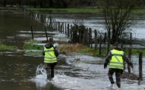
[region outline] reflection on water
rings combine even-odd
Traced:
[[[28,15],[23,12],[15,10],[0,10],[0,42],[4,43],[5,44],[11,45],[15,45],[19,47],[19,48],[23,48],[22,47],[24,40],[28,39],[26,38],[31,38],[26,36],[24,39],[23,37],[21,38],[18,36],[16,36],[18,32],[23,31],[30,31],[31,29],[31,25],[33,28],[33,30],[38,31],[36,30],[42,31],[40,30],[44,30],[44,25],[41,23],[39,23],[32,18]]]
[[[43,59],[42,57],[38,57],[26,56],[25,57],[21,56],[0,56],[0,86],[1,90],[108,90],[107,87],[109,85],[109,81],[107,75],[107,69],[103,69],[103,67],[102,65],[93,63],[99,60],[101,60],[101,58],[86,56],[88,55],[76,55],[74,56],[67,56],[66,60],[64,58],[59,59],[58,65],[57,65],[55,73],[55,76],[52,81],[48,81],[46,77],[45,73],[39,74],[36,75],[36,73],[38,66],[41,62],[42,64]],[[122,90],[130,90],[128,89],[137,90],[144,90],[145,85],[144,84],[145,82],[141,82],[141,85],[138,85],[137,81],[129,81],[133,83],[128,83],[129,80],[128,79],[124,79],[123,81],[122,79],[122,86],[126,86],[122,88],[124,89]],[[80,61],[75,61],[76,58],[80,58]],[[66,61],[67,61],[67,63],[65,62]],[[41,67],[40,70],[41,72]],[[68,74],[65,73],[70,73]]]
[[[61,90],[56,87],[50,84],[52,86],[48,87],[49,86],[47,82],[46,78],[45,78],[41,76],[36,76],[35,74],[37,66],[38,65],[43,62],[42,61],[43,59],[39,57],[24,57],[20,56],[22,57],[12,56],[0,56],[0,89],[3,90],[41,90],[37,87],[36,86],[40,85],[41,87],[45,85],[46,85],[45,89],[42,90],[45,90]],[[33,77],[35,81],[39,83],[36,83],[29,80],[32,79]],[[48,89],[51,88],[53,89]],[[36,84],[38,85],[35,85]]]
[[[97,61],[98,60],[103,60],[100,58],[94,57],[90,57],[86,55],[64,56],[60,59],[56,68],[56,74],[53,80],[52,81],[48,81],[45,74],[37,74],[36,76],[37,67],[39,64],[43,62],[43,58],[38,56],[37,57],[20,55],[12,55],[13,52],[11,52],[3,54],[3,51],[0,57],[0,89],[3,90],[59,90],[63,89],[68,90],[108,90],[103,86],[107,86],[109,83],[107,75],[107,71],[106,69],[104,70],[102,65],[100,64],[93,63]],[[43,23],[39,23],[34,20],[26,15],[26,16],[22,13],[7,11],[0,11],[0,20],[1,18],[0,25],[0,35],[1,33],[0,38],[1,42],[4,41],[9,44],[12,45],[20,45],[20,42],[23,43],[25,39],[26,35],[26,34],[23,33],[30,32],[30,26],[32,26],[36,28],[34,29],[39,31],[44,30],[41,25]],[[132,83],[130,83],[132,84],[125,82],[129,80],[123,80],[123,90],[130,90],[128,89],[137,90],[144,90],[145,85],[143,85],[145,82],[142,82],[142,85],[139,86],[136,82]],[[96,21],[93,22],[89,20],[85,20],[85,24],[91,26],[95,26],[96,24],[98,25]],[[62,18],[57,19],[55,16],[56,20],[66,20],[66,22],[73,19],[74,18],[69,17],[69,20],[64,18],[62,15]],[[134,61],[137,59],[135,58],[132,60]],[[74,60],[79,60],[80,61],[76,61]],[[22,49],[22,45],[20,46]],[[12,22],[15,21],[15,23]],[[100,27],[100,22],[99,25]],[[38,39],[40,38],[35,38]]]
[[[42,74],[40,74],[36,76],[31,79],[30,81],[34,82],[36,86],[37,90],[62,90],[60,88],[56,88],[56,86],[55,86],[50,82],[52,81],[47,80],[46,76]]]

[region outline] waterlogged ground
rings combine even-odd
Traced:
[[[107,75],[107,70],[109,69],[104,69],[103,66],[104,58],[102,58],[94,57],[82,54],[76,54],[78,53],[73,54],[63,55],[62,53],[58,58],[58,64],[56,67],[55,76],[53,80],[49,82],[44,74],[36,75],[36,72],[37,66],[43,62],[43,58],[42,55],[36,55],[34,56],[30,54],[25,54],[28,52],[33,52],[33,50],[24,50],[26,51],[20,50],[16,50],[18,51],[3,51],[0,52],[0,59],[1,57],[0,64],[0,88],[3,90],[111,90],[108,88],[110,84]],[[140,85],[138,85],[138,81],[134,80],[124,79],[122,79],[122,86],[121,90],[131,90],[129,89],[136,90],[144,90],[145,86],[145,82],[144,81],[140,82]],[[138,57],[133,55],[132,59],[134,64],[134,72],[132,73],[138,74]],[[57,33],[59,32],[55,32],[56,34],[54,40],[60,40],[65,41],[69,40],[62,34]],[[42,41],[46,39],[44,36],[44,38],[40,37],[35,37],[35,40]],[[20,37],[24,37],[26,36],[22,34],[24,33],[19,33],[18,36]],[[44,43],[35,43],[38,45],[44,45]],[[143,62],[143,67],[145,66]],[[145,72],[144,68],[143,72]],[[37,51],[40,52],[42,51]]]
[[[62,67],[58,69],[57,68],[56,74],[53,80],[52,81],[48,81],[43,73],[43,75],[38,75],[31,78],[30,81],[35,82],[36,86],[40,88],[38,89],[48,87],[49,84],[51,84],[55,86],[59,87],[63,90],[110,90],[109,87],[110,84],[107,75],[107,70],[109,69],[103,69],[103,65],[98,64],[102,58],[93,57],[85,55],[75,55],[71,56],[62,56],[67,58],[66,59],[67,64],[65,65],[59,65],[56,67]],[[138,81],[134,80],[124,79],[122,79],[122,86],[121,90],[144,90],[145,86],[145,82],[143,80],[138,86]]]
[[[0,59],[1,57],[0,64],[0,88],[3,90],[109,90],[108,86],[110,85],[107,75],[107,70],[109,69],[104,69],[103,66],[104,58],[102,58],[94,57],[82,54],[71,54],[65,55],[61,54],[58,58],[58,64],[56,68],[54,80],[50,81],[47,80],[45,75],[39,74],[41,75],[36,75],[36,70],[38,65],[43,62],[43,58],[41,54],[40,55],[36,55],[26,54],[29,52],[34,52],[34,50],[17,50],[15,51],[1,51],[0,54]],[[144,90],[145,86],[145,82],[144,81],[140,82],[140,85],[138,85],[138,81],[134,80],[124,79],[122,79],[122,86],[121,90],[131,90],[129,89],[136,90]],[[54,38],[54,40],[64,41],[68,41],[69,39],[65,37],[66,36],[57,32],[48,32],[51,33],[55,33]],[[134,64],[134,72],[132,73],[138,74],[138,57],[133,55],[132,59]],[[18,32],[17,37],[22,38],[26,37],[29,34],[26,34],[22,33],[27,31],[22,31]],[[34,38],[35,40],[40,41],[46,40],[46,37],[38,36]],[[38,45],[44,45],[44,43],[35,43]],[[42,52],[38,50],[37,52]],[[143,62],[143,67],[145,66]],[[143,73],[145,71],[143,68]]]
[[[55,76],[53,80],[52,81],[48,81],[45,74],[36,75],[36,70],[38,65],[43,62],[43,58],[42,55],[32,55],[31,52],[34,52],[34,50],[22,50],[21,51],[24,40],[32,37],[31,34],[30,27],[32,23],[33,28],[36,33],[44,33],[44,29],[42,29],[42,26],[38,26],[41,24],[34,20],[29,18],[22,13],[11,13],[14,11],[1,11],[0,18],[2,19],[1,26],[1,37],[0,35],[1,42],[4,42],[9,45],[17,45],[20,47],[19,50],[9,51],[0,51],[0,90],[109,90],[108,86],[110,85],[107,75],[107,70],[109,69],[104,69],[103,66],[102,61],[103,63],[104,58],[92,57],[92,56],[77,54],[65,55],[61,54],[58,58],[58,64],[56,67]],[[145,82],[144,80],[140,82],[140,85],[138,85],[138,81],[134,80],[124,79],[122,79],[122,89],[120,90],[144,90],[145,86]],[[86,26],[97,27],[101,30],[103,26],[99,23],[103,21],[96,21],[88,19],[90,20],[84,20]],[[64,41],[68,41],[69,39],[65,37],[66,36],[57,32],[47,32],[54,36],[54,40]],[[134,56],[132,58],[134,65],[134,72],[132,73],[138,74],[138,57]],[[45,34],[41,35],[37,34],[38,35],[34,35],[34,40],[42,41],[46,40]],[[65,20],[62,22],[69,21],[74,19],[67,19],[67,20],[64,18],[56,18],[56,21]],[[38,45],[44,45],[44,43],[35,43]],[[144,73],[145,72],[144,68],[145,68],[144,62],[143,64],[143,71]],[[14,20],[17,23],[13,23]],[[9,31],[11,33],[9,33],[5,31]],[[145,76],[143,72],[143,77]],[[36,51],[37,52],[42,52],[40,51]],[[96,25],[98,26],[93,26]],[[29,54],[27,53],[30,52]],[[143,60],[145,59],[144,57]]]
[[[94,57],[82,54],[76,54],[78,53],[65,55],[61,54],[58,58],[58,64],[56,67],[55,76],[53,80],[49,82],[46,78],[46,75],[42,74],[38,75],[36,75],[36,70],[38,65],[39,65],[43,62],[43,58],[42,55],[34,56],[26,54],[24,53],[27,53],[20,50],[19,50],[15,52],[9,52],[5,51],[0,53],[0,80],[0,88],[3,90],[109,90],[108,86],[110,85],[107,75],[107,70],[109,69],[104,69],[103,66],[104,58]],[[144,90],[145,86],[145,82],[143,81],[140,82],[140,85],[138,85],[138,81],[134,80],[124,79],[122,79],[122,89],[120,90]],[[138,57],[134,56],[132,58],[134,65],[134,72],[132,73],[138,74]],[[20,54],[13,54],[19,52],[24,52]],[[144,67],[145,66],[143,62],[143,69]],[[144,68],[143,71],[144,73],[145,72]],[[143,72],[144,76],[143,74],[144,77],[145,75]],[[144,57],[143,60],[145,59]]]

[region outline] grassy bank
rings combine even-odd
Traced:
[[[65,54],[77,53],[90,55],[94,56],[103,57],[107,55],[107,49],[106,47],[102,47],[101,52],[101,56],[100,53],[99,48],[96,50],[93,48],[88,47],[81,44],[75,43],[77,44],[71,44],[63,43],[65,44],[61,43],[61,45],[57,47],[60,52],[60,53]],[[43,48],[43,46],[41,45],[37,45],[37,43],[42,43],[37,41],[27,40],[29,41],[26,41],[23,47],[24,50],[40,50],[39,55],[40,53]],[[145,49],[141,48],[132,48],[132,55],[138,55],[139,53],[140,52],[145,53]],[[129,48],[125,48],[123,49],[127,55],[128,53],[129,55]],[[110,50],[112,49],[110,46]],[[35,52],[33,53],[37,53],[39,52]],[[29,53],[28,51],[27,53]],[[32,51],[31,52],[32,54]]]
[[[11,46],[3,44],[0,44],[0,50],[16,50],[18,48],[15,46]]]
[[[102,9],[94,8],[26,8],[26,10],[37,11],[46,11],[59,12],[73,13],[98,13],[102,12]],[[135,13],[145,13],[145,9],[136,9],[131,12]]]
[[[101,12],[102,10],[101,9],[91,8],[27,8],[27,10],[36,11],[47,11],[60,12],[74,13],[92,13]]]

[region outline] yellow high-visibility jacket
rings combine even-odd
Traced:
[[[123,70],[124,68],[124,63],[123,56],[124,52],[119,50],[113,49],[112,51],[111,49],[111,54],[112,56],[109,64],[109,68],[119,69]]]
[[[48,48],[48,50],[45,46],[44,49],[44,63],[53,63],[57,62],[57,59],[55,55],[54,48],[55,47]]]

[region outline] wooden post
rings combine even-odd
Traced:
[[[67,35],[67,30],[68,32],[67,27],[67,23],[65,23],[65,35]]]
[[[57,22],[55,22],[55,27],[57,32],[58,30],[57,26],[58,26]]]
[[[45,29],[46,40],[48,41],[48,36],[46,28]]]
[[[86,35],[86,44],[89,48],[89,29],[88,27],[85,37]]]
[[[81,27],[78,27],[77,30],[78,34],[77,32],[78,38],[78,43],[82,44],[81,43],[81,29],[78,29]]]
[[[92,30],[93,29],[89,28],[89,45],[92,49]]]
[[[61,29],[60,22],[58,22],[58,31],[60,32]]]
[[[106,43],[107,35],[106,31],[104,34],[104,41],[103,39],[104,45]]]
[[[130,33],[130,45],[129,52],[128,56],[131,61],[132,49],[132,33]],[[130,67],[128,64],[128,72],[130,73],[131,72]]]
[[[86,36],[87,30],[84,30],[83,37],[83,43],[82,41],[83,45],[86,45],[86,40],[87,42],[86,38],[88,38]]]
[[[34,40],[34,37],[32,25],[31,28],[32,40]]]
[[[67,36],[70,37],[70,33],[69,24],[67,26]]]
[[[94,30],[94,35],[95,33],[94,38],[95,46],[94,46],[96,53],[97,51],[97,32],[98,31]]]
[[[131,48],[129,48],[129,52],[128,56],[131,61]],[[129,63],[128,65],[127,63],[128,73],[130,73],[131,72],[130,67]]]
[[[70,29],[71,27],[70,34],[70,38],[72,41],[73,35],[72,27],[73,27],[71,24]]]
[[[61,33],[64,33],[64,23],[62,23],[61,26]]]
[[[143,80],[142,75],[143,75],[142,70],[142,52],[140,52],[139,55],[139,80]]]
[[[102,41],[102,35],[100,35],[100,39],[99,50],[99,55],[102,55],[102,46],[101,48]]]
[[[110,32],[111,34],[110,30],[110,28],[108,32],[108,36],[107,43],[108,41],[107,46],[107,53],[106,56],[110,50],[110,35],[111,37]]]

